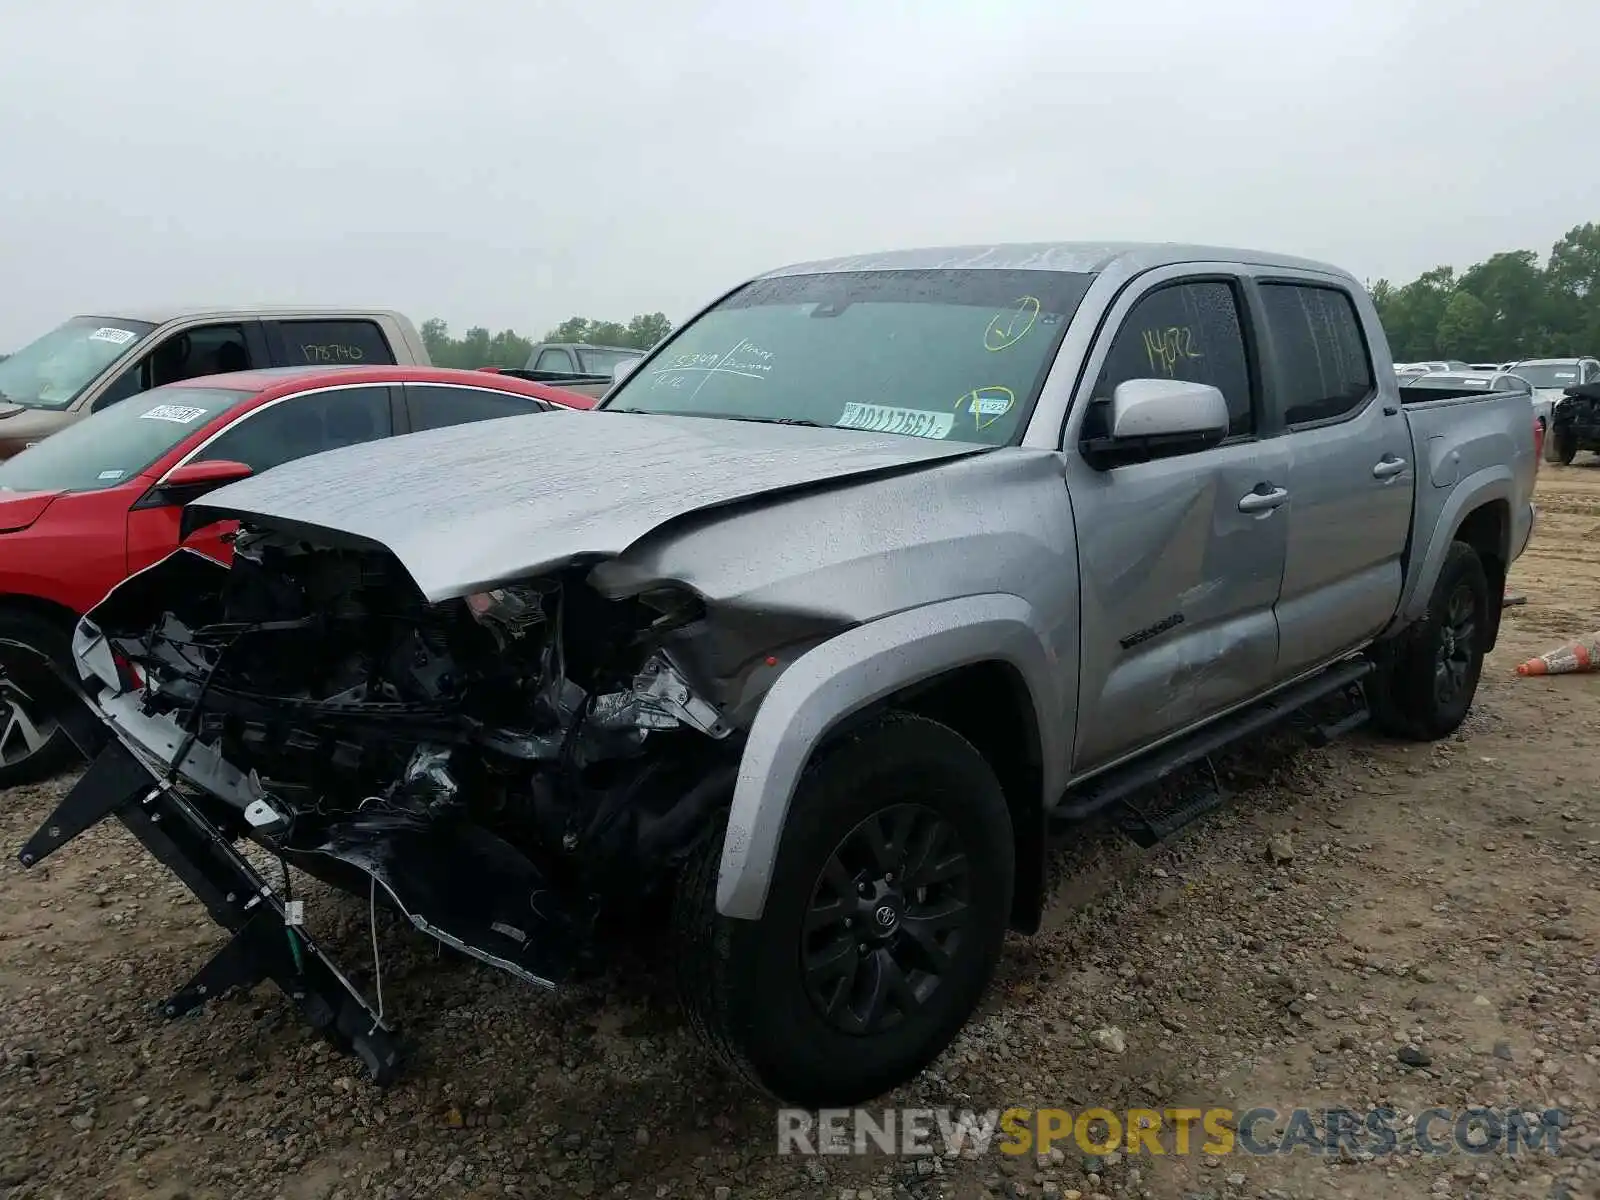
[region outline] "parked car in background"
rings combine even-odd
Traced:
[[[182,310],[137,311],[73,317],[0,362],[0,461],[84,417],[156,387],[217,373],[291,365],[331,366],[340,365],[429,364],[428,353],[412,321],[393,310],[327,307],[211,307]]]
[[[1565,465],[1570,464],[1580,451],[1600,451],[1600,381],[1569,386],[1553,410],[1551,435],[1546,444],[1546,459]]]
[[[647,351],[628,347],[602,346],[580,343],[542,343],[533,347],[526,365],[526,371],[610,377],[619,362],[641,359]]]
[[[178,1017],[235,980],[274,979],[381,1081],[402,1062],[388,1014],[347,980],[245,858],[211,852],[234,835],[370,899],[383,893],[421,930],[534,986],[554,987],[595,954],[601,916],[670,912],[684,1008],[719,1059],[768,1092],[804,1107],[855,1104],[909,1079],[949,1043],[980,1001],[1009,929],[1037,930],[1047,892],[1047,834],[1112,814],[1148,845],[1222,802],[1220,784],[1155,796],[1148,785],[1318,701],[1327,737],[1371,715],[1387,734],[1432,741],[1460,728],[1499,627],[1504,576],[1531,534],[1535,426],[1521,395],[1401,393],[1371,297],[1349,272],[1296,258],[1210,247],[1062,244],[908,250],[788,266],[729,291],[657,347],[590,415],[559,414],[357,447],[229,485],[198,502],[209,517],[243,522],[232,570],[184,549],[114,590],[78,624],[73,649],[90,707],[119,735],[21,852],[30,867],[109,811],[169,860],[234,938],[162,1011]],[[163,786],[175,773],[205,796],[202,805]]]
[[[1566,388],[1600,381],[1600,360],[1585,357],[1521,360],[1509,368],[1530,383],[1538,397],[1554,406],[1559,404]]]
[[[186,538],[181,527],[181,506],[219,485],[335,448],[422,430],[562,408],[588,409],[593,399],[527,381],[427,367],[353,367],[301,366],[206,377],[168,385],[91,415],[0,465],[0,788],[52,772],[71,756],[72,748],[58,726],[56,708],[67,700],[48,665],[69,665],[71,625],[118,581],[164,558],[181,543],[227,562],[231,526],[213,525]]]

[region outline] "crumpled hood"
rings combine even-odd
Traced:
[[[376,542],[394,553],[428,599],[435,602],[557,566],[581,556],[611,557],[664,523],[698,510],[842,479],[880,475],[986,450],[983,446],[898,435],[699,418],[599,412],[553,412],[449,427],[310,456],[220,489],[191,507],[212,515],[314,527]]]

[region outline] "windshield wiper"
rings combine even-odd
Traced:
[[[768,417],[712,412],[655,412],[633,408],[617,407],[610,407],[596,411],[627,413],[647,415],[681,416],[708,419],[726,420],[819,428],[827,427],[818,422],[799,418],[779,417]]]

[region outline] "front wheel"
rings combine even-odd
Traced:
[[[1424,617],[1395,644],[1381,649],[1378,668],[1368,682],[1368,696],[1375,725],[1383,732],[1413,740],[1436,740],[1458,730],[1471,706],[1481,674],[1488,639],[1490,615],[1490,591],[1481,560],[1472,546],[1457,540],[1451,544]]]
[[[1576,433],[1570,426],[1558,426],[1548,432],[1546,443],[1546,460],[1569,466],[1575,459],[1578,449]]]
[[[58,722],[60,706],[74,701],[56,672],[70,663],[70,640],[60,624],[28,612],[0,612],[0,789],[47,779],[82,757]]]
[[[722,838],[711,838],[681,878],[675,908],[680,994],[691,1023],[724,1063],[779,1100],[807,1106],[847,1105],[870,1099],[909,1079],[936,1057],[972,1013],[993,973],[1008,924],[1014,873],[1011,821],[1003,792],[987,762],[964,738],[944,725],[913,715],[891,714],[833,742],[808,767],[792,800],[764,912],[756,921],[722,918],[713,907]]]

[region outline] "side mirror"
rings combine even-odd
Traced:
[[[243,479],[253,474],[253,468],[242,462],[231,460],[190,461],[167,474],[162,483],[163,488],[193,490],[202,487],[215,487]]]
[[[1117,385],[1105,407],[1105,435],[1085,440],[1080,448],[1091,465],[1099,469],[1210,448],[1225,440],[1230,425],[1227,403],[1219,388],[1185,381],[1150,378],[1129,380]]]
[[[613,386],[619,383],[638,367],[642,359],[637,357],[618,360],[611,369],[611,381]]]
[[[255,472],[247,463],[231,460],[211,460],[207,461],[192,461],[174,469],[140,498],[134,507],[138,509],[184,505],[219,487],[251,476]]]

